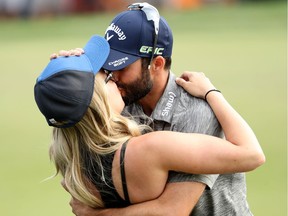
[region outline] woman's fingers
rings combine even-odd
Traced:
[[[83,54],[84,54],[84,50],[81,48],[74,48],[76,49],[66,50],[60,50],[57,55],[57,53],[52,53],[50,56],[50,60],[55,59],[60,56],[68,57],[69,56],[79,56]]]

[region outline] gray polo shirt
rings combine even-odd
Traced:
[[[204,100],[193,97],[182,88],[175,83],[175,76],[171,73],[165,90],[162,96],[158,102],[151,116],[146,116],[141,106],[136,103],[125,108],[125,112],[130,113],[140,124],[148,124],[155,130],[166,130],[171,131],[201,133],[222,137],[223,135],[220,125],[210,107]],[[196,175],[172,172],[170,172],[169,178],[169,182],[193,181],[197,182],[201,182],[207,185],[206,189],[202,195],[199,201],[192,211],[191,215],[204,216],[227,216],[236,215],[242,216],[251,215],[246,198],[246,188],[245,177],[244,173],[224,175]]]

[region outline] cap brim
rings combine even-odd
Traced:
[[[96,74],[102,67],[107,58],[108,54],[109,56],[110,48],[109,43],[103,37],[95,35],[96,36],[92,36],[85,46],[84,48],[85,54],[88,58],[91,63],[93,70],[94,74]]]
[[[94,35],[90,39],[86,45],[84,49],[85,53],[79,56],[72,56],[66,57],[62,56],[55,59],[52,59],[40,75],[37,80],[38,82],[47,78],[59,72],[66,70],[75,70],[85,72],[94,72],[94,76],[102,67],[108,56],[110,51],[110,47],[108,42],[102,37]]]
[[[120,70],[135,62],[137,60],[141,58],[141,57],[136,56],[121,52],[120,52],[116,50],[110,49],[110,52],[108,57],[106,61],[103,66],[103,68],[109,71],[113,71]]]

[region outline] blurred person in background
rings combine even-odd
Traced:
[[[164,130],[191,133],[202,133],[222,137],[221,127],[209,105],[205,101],[187,94],[184,90],[175,83],[176,76],[170,71],[173,41],[172,31],[164,18],[159,16],[157,9],[146,3],[135,3],[127,10],[117,15],[112,21],[105,33],[105,37],[110,45],[110,54],[103,67],[116,83],[126,104],[124,113],[128,113],[136,118],[138,123],[150,125],[155,130]],[[126,215],[186,215],[191,212],[191,215],[215,216],[232,215],[247,216],[252,214],[249,208],[246,195],[246,181],[244,173],[235,173],[220,175],[193,175],[176,172],[170,172],[168,181],[164,192],[156,199],[124,208],[99,210],[89,208],[72,197],[70,204],[77,216],[92,215]],[[59,55],[69,55],[70,53],[63,52]],[[78,49],[75,54],[82,54]],[[52,58],[58,55],[54,54]]]
[[[31,12],[32,0],[0,0],[0,14],[1,16],[14,17],[19,17],[17,16],[23,17],[27,17],[31,15]]]
[[[57,173],[62,173],[64,186],[75,198],[92,207],[124,207],[131,204],[152,200],[160,196],[164,189],[168,178],[169,171],[174,170],[190,173],[225,173],[250,171],[261,165],[265,160],[264,155],[255,135],[247,123],[229,104],[222,95],[205,76],[203,73],[186,73],[176,81],[180,85],[192,95],[206,100],[214,111],[228,141],[212,136],[194,133],[182,133],[170,131],[153,131],[146,125],[139,125],[131,119],[121,116],[122,111],[125,105],[119,90],[109,73],[100,70],[109,53],[109,44],[103,37],[93,36],[84,48],[85,52],[82,56],[62,57],[51,60],[37,79],[34,89],[35,100],[40,110],[45,117],[48,124],[53,127],[53,140],[50,149],[50,156],[56,167]]]

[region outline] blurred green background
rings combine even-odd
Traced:
[[[287,212],[287,112],[287,51],[287,44],[286,1],[275,3],[251,3],[220,6],[215,5],[192,10],[178,11],[164,10],[160,13],[166,18],[174,33],[173,72],[179,74],[185,70],[203,71],[222,92],[231,103],[242,115],[253,128],[265,152],[267,159],[266,164],[254,171],[247,174],[248,199],[252,210],[255,216],[285,216]],[[0,165],[0,215],[29,216],[73,215],[68,204],[70,197],[59,185],[60,178],[42,181],[54,173],[54,168],[48,158],[48,147],[50,142],[51,130],[46,124],[34,101],[33,94],[33,88],[36,78],[49,60],[49,55],[61,49],[69,49],[77,47],[82,47],[92,34],[98,34],[103,35],[106,28],[117,12],[88,15],[48,17],[28,20],[8,19],[0,20],[0,72],[1,124]]]

